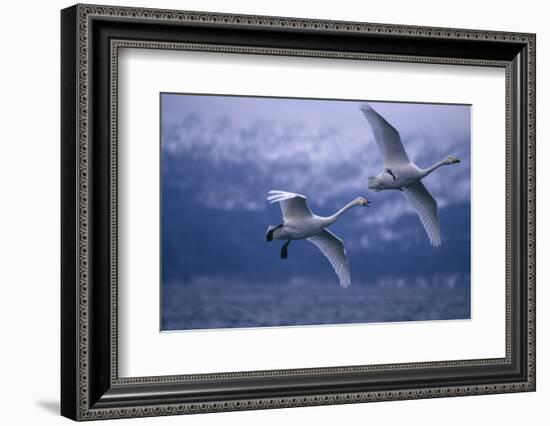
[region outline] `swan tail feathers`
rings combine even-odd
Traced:
[[[369,190],[375,192],[379,192],[380,190],[378,187],[378,178],[376,177],[368,177],[367,182],[367,186]]]

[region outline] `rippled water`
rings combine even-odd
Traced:
[[[198,282],[164,285],[162,297],[162,330],[173,330],[249,327],[328,324],[463,319],[470,319],[470,285],[451,285],[447,282],[434,285],[369,285],[354,284],[351,288],[343,289],[333,283],[321,284],[304,282],[266,283],[250,283],[240,284],[206,280]]]

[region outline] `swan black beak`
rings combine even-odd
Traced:
[[[365,200],[364,206],[366,207],[370,207],[370,202],[369,200]]]
[[[460,159],[456,158],[454,161],[454,163],[460,163],[461,162]]]

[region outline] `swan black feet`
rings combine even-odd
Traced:
[[[393,180],[396,180],[396,177],[392,171],[388,168],[384,170],[386,171],[384,172],[386,172],[392,176]]]
[[[283,225],[281,224],[277,226],[269,226],[266,235],[266,241],[269,242],[273,241],[273,237],[274,231],[282,227]]]
[[[290,244],[291,240],[287,240],[283,246],[281,247],[281,251],[280,255],[281,259],[287,259],[288,257],[288,245]]]

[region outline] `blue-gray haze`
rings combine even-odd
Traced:
[[[423,168],[449,155],[459,157],[462,163],[438,169],[423,181],[438,202],[441,222],[442,246],[433,249],[412,207],[398,191],[368,192],[366,178],[382,170],[382,161],[369,127],[359,108],[360,102],[273,98],[161,94],[162,238],[162,330],[450,319],[470,318],[470,106],[459,105],[370,102],[400,133],[410,159]],[[371,208],[353,208],[330,228],[345,242],[351,268],[352,288],[342,289],[329,263],[313,244],[306,241],[291,242],[288,260],[279,259],[280,242],[266,243],[265,236],[267,225],[281,223],[280,208],[265,201],[266,194],[271,188],[305,194],[314,213],[325,215],[332,213],[357,196],[366,196],[372,203]]]

